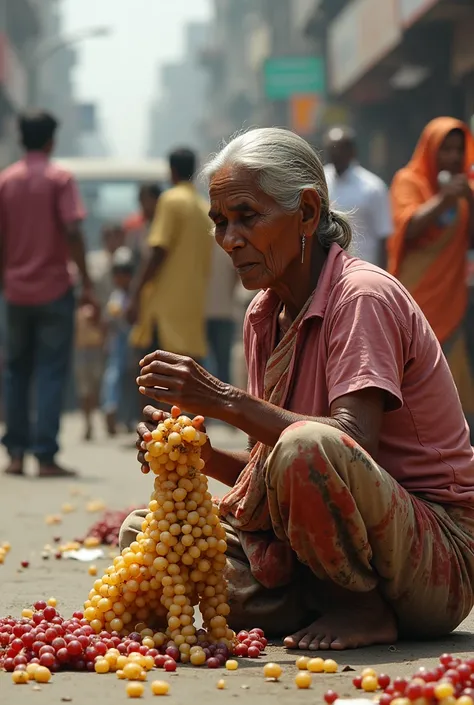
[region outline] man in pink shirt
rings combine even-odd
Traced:
[[[38,459],[40,476],[61,476],[69,473],[57,464],[55,458],[58,448],[57,437],[73,339],[74,298],[68,263],[71,258],[76,264],[82,279],[82,298],[93,302],[92,286],[87,272],[81,222],[86,215],[72,174],[50,163],[58,121],[43,111],[19,117],[19,126],[22,144],[26,152],[24,158],[3,171],[0,177],[0,257],[3,292],[6,303],[6,339],[5,403],[6,431],[3,442],[10,456],[7,474],[22,475],[24,455],[30,450]],[[31,417],[30,396],[33,390],[36,406],[35,423]]]

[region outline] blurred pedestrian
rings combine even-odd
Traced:
[[[126,236],[125,231],[120,223],[110,222],[103,225],[101,230],[102,238],[102,249],[88,253],[88,261],[90,268],[91,277],[94,283],[101,308],[104,310],[113,289],[112,263],[114,254],[118,249],[124,245]]]
[[[6,346],[5,401],[6,431],[3,442],[11,458],[6,473],[22,475],[24,456],[30,450],[39,462],[39,477],[60,476],[72,474],[56,463],[57,443],[64,391],[66,387],[74,330],[74,298],[68,264],[69,257],[76,263],[82,282],[81,302],[96,306],[93,289],[87,268],[81,222],[86,215],[72,174],[50,162],[58,123],[52,115],[40,111],[20,116],[19,125],[22,145],[26,153],[23,159],[6,169],[0,176],[0,225],[2,258],[1,266],[6,304]],[[34,383],[36,411],[34,422],[29,400]]]
[[[388,189],[384,182],[376,175],[361,166],[357,160],[355,131],[347,127],[333,127],[328,132],[325,139],[325,150],[328,163],[325,168],[330,200],[334,207],[352,214],[352,222],[357,252],[359,258],[384,268],[386,267],[386,241],[392,230],[392,222]]]
[[[209,352],[208,366],[214,375],[224,382],[231,383],[231,362],[235,325],[235,295],[238,276],[230,256],[214,241],[212,255],[212,264],[210,280],[207,297],[206,315]]]
[[[126,219],[123,225],[126,235],[125,244],[133,251],[135,266],[139,266],[142,261],[148,256],[148,239],[149,229],[153,219],[156,209],[157,201],[161,194],[161,189],[159,185],[155,183],[145,183],[140,186],[139,191],[138,198],[140,206],[140,211]]]
[[[430,122],[423,131],[410,162],[395,175],[391,189],[395,226],[394,232],[388,243],[389,271],[399,279],[410,292],[423,311],[443,348],[452,372],[472,434],[474,430],[474,385],[466,349],[466,318],[468,298],[467,273],[467,255],[470,242],[474,242],[474,184],[469,184],[469,176],[474,164],[474,140],[466,124],[451,117],[440,117]]]
[[[99,308],[84,303],[79,305],[76,312],[75,347],[74,365],[75,377],[75,388],[84,422],[84,441],[90,441],[93,437],[93,414],[99,408],[100,394],[104,369],[104,356],[105,332]]]
[[[134,401],[136,397],[135,368],[130,366],[130,358],[128,345],[131,327],[126,318],[129,304],[130,290],[134,269],[134,259],[132,249],[125,247],[121,247],[114,253],[112,263],[113,289],[106,308],[107,338],[107,360],[102,389],[102,401],[109,435],[114,436],[117,431],[118,409],[122,410],[121,420],[130,428],[136,418]]]
[[[133,290],[129,311],[129,320],[135,324],[131,334],[137,364],[143,355],[156,348],[190,356],[199,361],[203,361],[207,352],[205,328],[205,307],[210,271],[212,247],[211,222],[208,216],[208,204],[198,193],[193,183],[196,166],[196,155],[190,149],[176,149],[169,158],[173,187],[162,194],[158,200],[155,214],[148,237],[149,255],[137,277]]]

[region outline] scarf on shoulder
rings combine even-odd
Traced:
[[[243,549],[247,556],[254,577],[267,587],[274,587],[285,583],[289,580],[294,559],[293,553],[289,545],[278,540],[273,532],[267,497],[266,472],[266,463],[273,449],[258,441],[251,452],[249,461],[239,476],[235,485],[221,500],[219,506],[220,514],[237,530]],[[264,400],[276,406],[284,407],[291,385],[290,376],[298,332],[313,297],[312,294],[297,317],[272,353],[267,363],[264,376]]]

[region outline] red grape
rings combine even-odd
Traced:
[[[384,690],[389,686],[391,681],[390,677],[386,674],[381,674],[377,676],[377,679],[380,687]]]
[[[70,657],[69,653],[67,649],[63,647],[57,650],[56,655],[57,660],[61,663],[66,663],[69,661]]]
[[[336,692],[332,690],[328,690],[324,695],[324,699],[325,701],[328,705],[332,705],[338,698],[339,697],[337,693]]]
[[[68,652],[71,656],[77,656],[81,654],[82,654],[82,647],[79,641],[77,640],[73,640],[68,643],[68,644],[67,648]]]
[[[407,684],[406,678],[398,677],[393,680],[393,686],[396,692],[401,693],[399,694],[404,695]]]
[[[40,665],[49,668],[51,668],[54,664],[56,660],[55,655],[51,653],[47,652],[40,655],[40,656],[39,662],[40,660]]]
[[[408,683],[408,684],[405,690],[405,696],[411,700],[417,700],[423,696],[424,688],[423,684],[415,683]]]
[[[441,664],[446,666],[451,662],[453,658],[451,654],[445,653],[444,654],[443,653],[439,659],[439,660]]]
[[[380,697],[379,701],[379,705],[391,705],[392,699],[393,699],[392,695],[385,693],[383,693]]]

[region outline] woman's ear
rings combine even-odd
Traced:
[[[310,238],[316,231],[320,221],[321,201],[319,194],[315,189],[307,188],[302,193],[300,204],[300,218],[302,230]]]

